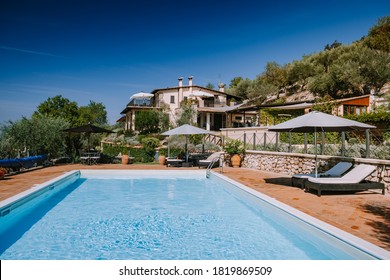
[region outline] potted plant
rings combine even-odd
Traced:
[[[165,165],[166,163],[166,149],[159,149],[158,152],[159,155],[158,160],[160,165]]]
[[[122,154],[121,158],[122,164],[127,165],[129,162],[129,156],[126,154]]]
[[[241,158],[240,154],[244,153],[245,150],[243,146],[241,141],[237,139],[238,140],[232,140],[227,142],[224,146],[224,151],[230,155],[231,165],[234,167],[240,167],[241,162]]]

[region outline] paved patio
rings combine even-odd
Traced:
[[[320,197],[313,193],[306,193],[302,190],[295,187],[291,187],[289,176],[273,173],[250,169],[225,167],[223,170],[224,175],[258,191],[267,195],[341,229],[390,251],[390,194],[382,195],[377,190],[355,193],[328,193],[324,194]],[[158,165],[145,165],[133,164],[129,165],[115,164],[96,165],[92,166],[75,164],[55,166],[35,170],[6,177],[4,180],[0,180],[0,200],[3,200],[15,194],[30,188],[35,184],[39,184],[60,175],[65,172],[76,169],[148,169],[153,170],[192,169],[194,168],[177,168]],[[213,171],[219,171],[218,168]]]

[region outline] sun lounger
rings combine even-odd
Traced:
[[[182,165],[184,161],[185,160],[179,159],[168,158],[167,157],[166,162],[167,167],[172,166],[178,167],[182,166]]]
[[[222,153],[223,152],[216,152],[212,154],[207,158],[203,160],[199,160],[199,168],[202,167],[206,167],[206,168],[213,162],[212,168],[220,166],[219,165],[219,160],[216,159],[219,159]]]
[[[344,175],[338,178],[328,178],[324,177],[320,178],[308,178],[304,183],[304,187],[307,192],[311,189],[317,190],[318,197],[321,196],[321,191],[361,191],[369,189],[381,189],[383,194],[385,194],[385,188],[383,183],[368,181],[365,180],[365,178],[375,171],[376,167],[372,165],[361,164],[356,166]]]
[[[352,167],[352,163],[348,162],[339,162],[334,166],[326,172],[317,174],[317,177],[340,177]],[[308,178],[312,178],[316,177],[314,173],[312,174],[294,174],[291,179],[291,182],[292,186],[301,186],[303,189],[304,183]]]

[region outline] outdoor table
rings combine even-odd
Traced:
[[[90,165],[94,164],[98,164],[98,163],[100,159],[100,153],[98,152],[82,152],[81,151],[80,156],[81,163]]]

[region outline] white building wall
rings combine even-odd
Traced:
[[[170,111],[169,116],[170,114],[170,121],[175,124],[176,120],[176,113],[180,108],[181,102],[185,99],[197,99],[198,103],[197,107],[203,107],[204,103],[202,98],[193,95],[199,95],[203,93],[209,93],[213,94],[216,101],[226,103],[226,96],[222,94],[220,95],[216,94],[213,92],[198,88],[197,86],[183,86],[179,78],[179,87],[171,89],[165,89],[155,94],[158,96],[156,104],[159,108],[163,104],[168,105]],[[172,95],[174,98],[174,103],[171,103],[171,99]]]
[[[214,97],[214,106],[222,106],[227,105],[226,102],[227,98],[224,92],[224,84],[219,85],[219,92],[205,88],[193,85],[193,77],[189,76],[188,79],[188,84],[184,85],[183,82],[183,78],[178,78],[178,86],[176,87],[161,89],[154,93],[154,107],[160,108],[164,105],[168,106],[169,110],[169,117],[172,124],[176,124],[177,113],[180,108],[180,104],[186,99],[198,101],[193,103],[192,103],[195,110],[200,107],[205,107],[205,97],[200,97],[205,93],[212,94]],[[137,109],[130,109],[126,114],[125,125],[125,129],[130,130],[134,130],[134,121],[135,117],[133,113]],[[213,123],[213,114],[209,113],[208,123],[205,113],[203,116],[202,114],[201,124],[207,123],[210,127]],[[213,99],[210,96],[208,100]],[[196,122],[196,117],[194,121]]]

